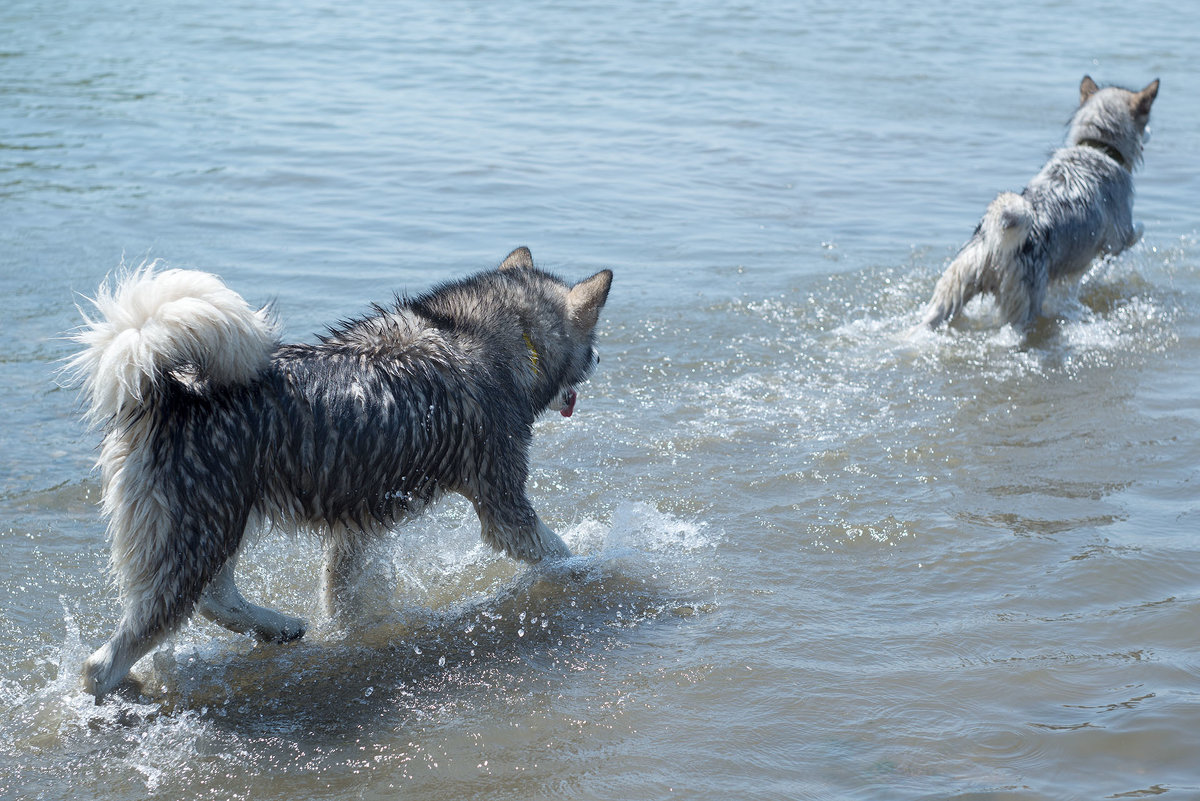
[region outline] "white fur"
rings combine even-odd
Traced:
[[[253,379],[266,364],[278,341],[278,331],[266,308],[255,310],[216,276],[205,272],[171,269],[156,273],[154,262],[124,275],[113,289],[106,281],[91,301],[99,315],[95,320],[84,313],[85,326],[72,338],[87,347],[68,362],[67,371],[81,380],[89,400],[88,419],[93,423],[120,416],[138,406],[163,373],[187,365],[197,365],[201,378],[223,386]]]
[[[235,584],[234,575],[237,558],[232,556],[202,594],[196,609],[200,614],[226,628],[239,633],[252,632],[262,640],[280,642],[301,637],[305,630],[304,621],[249,602],[242,595]]]
[[[1001,300],[1006,319],[1024,319],[1028,314],[1028,293],[1021,290],[1019,273],[1007,266],[1030,233],[1032,222],[1032,209],[1024,197],[1012,192],[1003,192],[991,202],[980,224],[980,236],[973,237],[954,259],[938,282],[928,307],[924,323],[929,326],[958,314],[968,301],[977,294],[989,292]]]

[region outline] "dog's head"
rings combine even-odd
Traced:
[[[1101,88],[1088,76],[1083,77],[1080,87],[1080,105],[1071,120],[1068,142],[1072,146],[1090,141],[1102,143],[1119,153],[1125,166],[1130,170],[1141,162],[1142,155],[1142,142],[1149,120],[1150,110],[1159,87],[1157,78],[1141,90],[1136,92],[1113,86]]]
[[[588,378],[600,360],[594,344],[599,314],[607,299],[613,276],[611,270],[603,270],[580,282],[572,285],[535,267],[529,249],[522,247],[513,251],[500,265],[499,271],[519,289],[523,358],[527,363],[532,397],[537,411],[556,410],[566,417],[573,413],[577,395],[576,387]]]

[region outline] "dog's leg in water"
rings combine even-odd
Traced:
[[[571,557],[572,553],[569,547],[558,534],[551,529],[534,512],[532,523],[506,524],[498,522],[495,518],[481,516],[482,535],[484,540],[494,548],[501,550],[513,558],[530,563],[537,563],[547,560],[565,559]]]
[[[386,609],[397,580],[395,569],[390,557],[375,541],[359,532],[331,537],[326,543],[323,568],[324,588],[324,606],[330,618],[342,624],[360,621],[368,609]]]
[[[483,497],[472,497],[481,525],[482,539],[492,547],[505,553],[513,558],[534,564],[544,560],[569,558],[572,554],[570,549],[560,536],[547,526],[534,511],[522,488],[494,494],[503,500],[498,501]]]
[[[156,646],[191,614],[203,586],[198,579],[199,569],[189,558],[190,549],[171,547],[181,539],[186,543],[189,538],[157,517],[147,516],[135,520],[114,516],[119,528],[114,545],[114,562],[122,592],[122,615],[112,637],[85,661],[82,671],[82,682],[85,690],[96,697],[97,703],[124,679],[133,665]],[[133,530],[136,537],[123,533]]]
[[[117,630],[109,640],[85,661],[82,671],[83,690],[95,696],[98,705],[104,696],[121,682],[135,663],[159,643],[166,631],[159,631],[155,636],[139,631],[127,612],[121,619]]]
[[[123,680],[136,662],[154,648],[189,615],[198,594],[198,587],[188,582],[183,570],[177,565],[159,563],[150,575],[152,583],[126,581],[123,594],[123,613],[111,638],[85,661],[82,671],[82,682],[85,690],[95,696],[97,704]]]
[[[249,602],[240,593],[234,582],[234,572],[237,560],[236,555],[229,559],[214,579],[204,590],[197,606],[197,611],[206,618],[237,633],[251,632],[262,641],[285,642],[301,638],[307,629],[304,621]]]
[[[114,529],[113,563],[122,595],[122,614],[113,637],[85,661],[82,674],[83,687],[99,701],[123,680],[133,665],[179,627],[199,608],[228,619],[237,617],[235,599],[242,601],[244,615],[254,608],[242,599],[231,582],[234,560],[217,548],[202,546],[227,541],[235,552],[239,536],[224,536],[222,532],[243,532],[247,523],[244,516],[213,521],[212,517],[186,513],[193,509],[186,506],[175,519],[152,496],[156,485],[151,480],[138,481],[135,494],[124,484],[128,479],[122,470],[110,490],[118,499],[111,524]],[[216,578],[217,587],[207,593],[211,575]],[[279,614],[276,623],[287,620]]]
[[[541,559],[564,559],[573,556],[570,548],[560,536],[546,525],[540,518],[535,515],[538,542],[542,553]]]

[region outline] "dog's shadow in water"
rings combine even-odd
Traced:
[[[164,715],[195,711],[215,725],[250,735],[281,735],[287,732],[332,739],[368,726],[426,717],[440,706],[470,704],[472,696],[493,704],[498,693],[554,685],[593,661],[628,628],[659,620],[683,620],[710,606],[679,597],[639,570],[624,570],[622,560],[575,558],[565,568],[523,570],[494,594],[443,610],[396,610],[352,631],[311,633],[293,644],[251,646],[203,656],[181,652],[156,654],[152,680],[117,690],[128,700],[150,701]]]

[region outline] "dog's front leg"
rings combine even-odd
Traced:
[[[569,547],[561,537],[551,529],[535,513],[535,535],[540,555],[538,559],[563,559],[571,557],[572,553]]]
[[[234,582],[234,572],[237,559],[236,555],[229,559],[214,579],[202,593],[196,609],[200,614],[226,628],[239,633],[251,632],[261,640],[272,642],[285,642],[301,638],[307,629],[304,621],[251,603],[242,596]]]
[[[573,556],[570,548],[560,536],[550,528],[534,513],[532,524],[516,525],[497,523],[495,518],[486,519],[481,516],[482,533],[484,540],[494,547],[505,551],[510,557],[530,563],[537,563],[545,560],[564,559]]]
[[[484,495],[468,496],[474,505],[480,520],[482,539],[492,547],[505,553],[513,558],[534,564],[543,560],[568,558],[572,555],[570,549],[560,536],[547,526],[535,512],[525,495],[522,487],[519,491],[501,492],[492,497]]]

